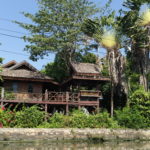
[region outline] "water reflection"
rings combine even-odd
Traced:
[[[128,142],[118,143],[112,142],[100,144],[100,143],[95,144],[93,143],[62,143],[64,142],[58,143],[51,142],[41,143],[16,143],[4,142],[0,142],[0,150],[150,150],[150,142]]]

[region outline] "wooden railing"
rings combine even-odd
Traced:
[[[36,100],[41,101],[42,101],[44,97],[44,94],[40,93],[32,93],[18,92],[5,92],[4,97],[3,99],[6,100],[22,100],[31,101],[29,100],[36,101],[34,100],[38,101]]]
[[[5,92],[3,100],[12,100],[29,101],[40,101],[57,102],[78,102],[83,99],[81,98],[84,97],[84,101],[86,101],[86,96],[88,101],[90,97],[91,98],[95,101],[97,101],[100,96],[101,98],[101,92],[99,91],[85,91],[75,92],[77,93],[73,92],[50,92],[46,91],[45,93],[28,93],[14,92],[16,93],[12,92]],[[90,101],[92,101],[91,99]]]

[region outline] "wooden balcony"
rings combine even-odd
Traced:
[[[69,105],[86,106],[99,106],[99,99],[101,96],[101,92],[99,91],[88,91],[72,92],[48,92],[48,91],[44,93],[23,93],[17,92],[19,93],[15,92],[17,93],[9,92],[5,92],[4,97],[0,99],[0,102],[17,103],[25,103],[42,104],[47,104],[64,105]]]

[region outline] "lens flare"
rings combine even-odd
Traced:
[[[101,43],[103,47],[108,48],[113,48],[117,47],[117,43],[116,39],[115,32],[105,32],[103,36],[102,37]]]
[[[142,13],[140,23],[141,26],[150,25],[150,9],[147,9],[146,11]]]

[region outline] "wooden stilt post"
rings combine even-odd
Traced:
[[[1,100],[5,100],[4,99],[4,91],[5,93],[4,88],[3,86],[1,89]],[[1,101],[0,105],[1,105],[2,108],[3,106],[3,101]]]
[[[44,100],[47,101],[48,101],[48,90],[46,88],[45,93],[45,95]]]
[[[97,102],[98,102],[97,107],[97,113],[101,112],[100,111],[100,101],[98,97]]]
[[[66,92],[66,115],[68,115],[69,111],[69,103],[68,105],[69,98],[69,94],[70,93]]]
[[[81,105],[79,103],[78,105],[78,110],[82,109],[81,108]]]
[[[4,87],[2,87],[1,92],[1,97],[2,101],[4,98],[4,94],[5,90],[4,92]]]
[[[45,121],[47,121],[47,116],[48,108],[48,104],[45,104]]]
[[[80,92],[78,92],[78,110],[82,109],[81,108],[80,101]]]
[[[97,113],[101,112],[100,111],[99,105],[97,105]]]
[[[112,83],[111,88],[111,101],[110,103],[111,107],[111,117],[113,117],[114,111],[114,85],[112,81],[111,85]]]
[[[70,105],[66,104],[66,115],[68,115],[69,111],[69,106]]]

